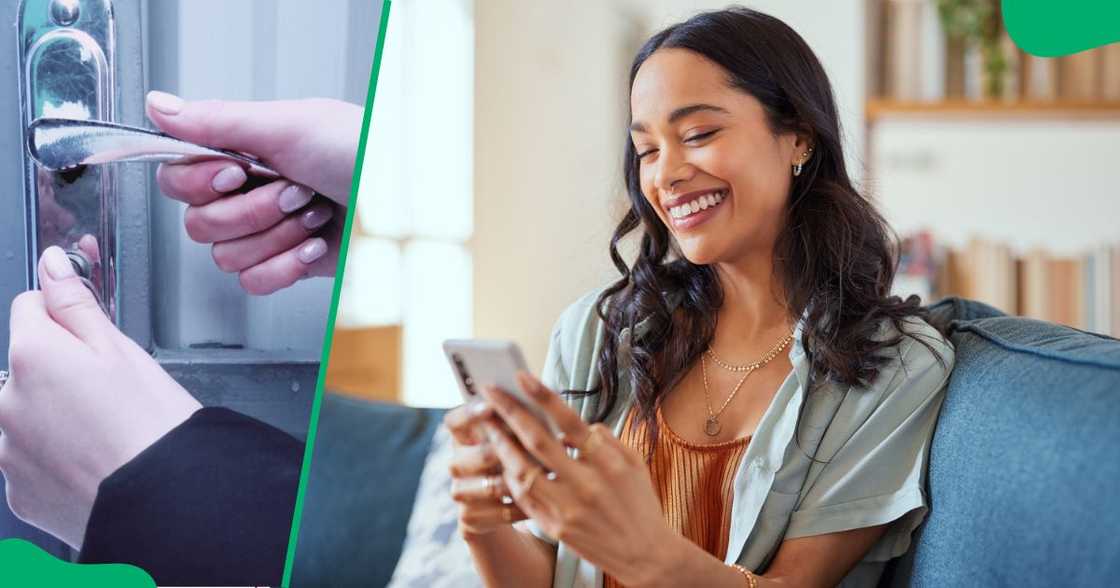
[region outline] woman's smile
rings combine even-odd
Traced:
[[[717,214],[724,207],[720,206],[729,198],[729,191],[720,187],[719,189],[704,189],[669,198],[662,201],[662,206],[669,216],[671,225],[676,231],[686,231],[692,229],[705,222]]]

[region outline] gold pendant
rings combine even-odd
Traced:
[[[713,437],[718,435],[722,429],[717,417],[713,415],[708,417],[706,420],[704,430],[707,435]]]

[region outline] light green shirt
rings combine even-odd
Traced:
[[[891,523],[886,533],[842,582],[843,587],[874,587],[887,560],[905,553],[912,533],[927,512],[924,487],[930,441],[954,359],[953,347],[932,327],[918,318],[907,319],[904,330],[925,340],[940,353],[943,363],[925,346],[906,336],[893,350],[893,356],[870,387],[856,389],[826,381],[807,395],[808,362],[800,342],[801,323],[797,327],[788,357],[793,367],[759,422],[736,473],[726,563],[737,563],[755,571],[767,566],[783,540]],[[590,390],[598,387],[598,358],[604,325],[594,311],[598,292],[590,293],[568,308],[556,323],[541,380],[553,390]],[[601,587],[603,573],[564,544],[558,543],[554,588]],[[626,377],[620,377],[620,401],[605,422],[618,436],[634,400]],[[598,395],[572,395],[567,403],[587,421],[597,413]],[[890,337],[894,329],[885,321],[879,336]],[[528,528],[541,538],[556,544],[530,522]],[[804,403],[804,414],[795,440],[798,413]],[[624,331],[619,363],[626,361]]]

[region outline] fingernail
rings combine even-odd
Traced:
[[[302,215],[301,222],[304,227],[309,231],[318,229],[330,221],[334,213],[332,207],[317,207],[309,210]]]
[[[491,412],[491,407],[484,402],[476,402],[470,407],[471,413],[475,416],[484,416]]]
[[[211,186],[214,191],[222,193],[231,191],[243,185],[247,179],[246,173],[240,166],[232,165],[224,168],[217,173],[212,179]]]
[[[316,261],[325,255],[327,251],[327,245],[324,239],[319,238],[315,238],[310,240],[302,246],[300,248],[297,253],[297,257],[305,264],[310,264]]]
[[[487,439],[491,444],[495,444],[500,441],[500,437],[497,431],[493,427],[489,426],[484,426],[484,432]]]
[[[62,280],[70,278],[76,275],[73,265],[68,257],[60,247],[52,246],[46,249],[42,256],[44,266],[48,275],[55,280]]]
[[[155,110],[166,115],[175,115],[181,112],[185,104],[183,99],[175,95],[160,91],[150,91],[147,95],[147,103]]]
[[[278,204],[282,212],[286,213],[290,213],[301,208],[311,201],[313,193],[309,188],[298,184],[292,184],[281,191],[278,198]]]

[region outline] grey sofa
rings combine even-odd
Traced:
[[[957,351],[956,365],[933,439],[929,479],[930,513],[910,551],[890,565],[882,586],[1120,586],[1120,506],[1116,498],[1120,480],[1120,341],[1047,323],[1003,315],[991,307],[961,299],[948,299],[930,307],[932,319],[946,328]],[[399,557],[424,457],[442,415],[441,411],[367,403],[330,395],[324,400],[293,579],[293,586],[380,586],[387,582]]]

